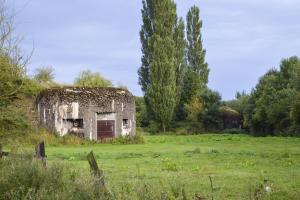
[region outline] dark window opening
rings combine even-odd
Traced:
[[[123,119],[123,129],[127,129],[130,128],[129,121],[128,119]]]
[[[83,128],[83,119],[64,119],[64,122],[70,123],[71,124],[73,128]]]

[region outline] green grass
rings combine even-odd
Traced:
[[[144,183],[149,183],[159,187],[169,186],[175,183],[179,183],[183,185],[188,196],[191,197],[196,193],[204,197],[211,198],[212,193],[215,199],[254,199],[254,194],[258,192],[261,184],[266,180],[271,187],[271,193],[263,195],[263,199],[300,199],[300,138],[267,137],[263,138],[257,138],[245,135],[217,135],[209,134],[205,135],[185,136],[145,136],[145,144],[132,144],[128,145],[110,144],[102,144],[69,146],[46,146],[46,150],[48,162],[58,161],[62,161],[75,170],[84,171],[88,171],[89,167],[85,156],[93,149],[99,165],[104,170],[106,181],[109,187],[114,188],[120,187],[125,184],[130,185]],[[213,192],[211,190],[209,176],[211,176],[213,181]]]

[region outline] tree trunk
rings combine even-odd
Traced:
[[[163,132],[165,133],[166,131],[166,127],[165,123],[162,123]]]

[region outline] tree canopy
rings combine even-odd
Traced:
[[[297,74],[300,66],[300,59],[295,57],[282,60],[279,70],[273,69],[269,70],[265,75],[261,77],[258,83],[251,93],[245,114],[246,126],[252,133],[260,135],[271,134],[276,135],[289,134],[300,134],[292,131],[291,128],[299,125],[297,121],[297,114],[299,87],[298,83],[299,79]]]
[[[86,87],[110,87],[112,86],[112,82],[111,81],[104,78],[100,73],[96,72],[94,73],[89,70],[85,70],[85,71],[80,72],[79,76],[76,79],[75,77],[74,84],[75,86]]]

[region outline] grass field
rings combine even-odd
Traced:
[[[105,179],[110,188],[117,188],[122,185],[129,185],[149,183],[158,188],[169,186],[176,190],[178,184],[184,186],[186,192],[189,197],[193,197],[196,193],[204,197],[218,199],[254,199],[254,192],[259,193],[260,186],[267,179],[266,185],[271,186],[271,192],[263,195],[263,199],[300,199],[300,138],[291,138],[273,137],[257,138],[245,135],[213,135],[181,136],[145,136],[145,144],[126,145],[110,144],[104,144],[69,146],[47,146],[46,149],[49,163],[56,161],[62,161],[69,167],[75,170],[84,171],[88,171],[89,167],[85,156],[92,150],[93,150],[97,158],[98,163],[105,173]],[[213,192],[210,183],[209,176],[211,176],[213,184]]]

